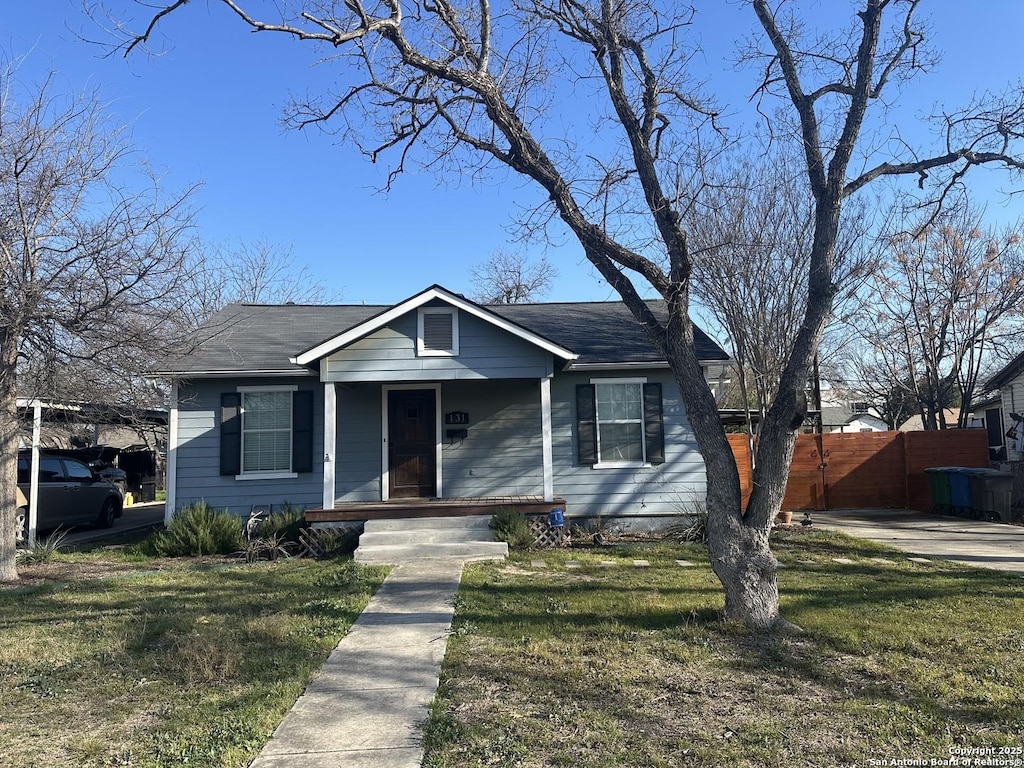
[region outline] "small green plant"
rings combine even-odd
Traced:
[[[253,563],[264,559],[271,560],[291,556],[298,548],[298,529],[296,528],[295,540],[286,540],[285,532],[291,521],[278,519],[267,525],[269,518],[266,513],[258,512],[251,515],[244,527],[244,545],[237,554],[247,563]],[[285,523],[284,527],[278,527],[281,522]]]
[[[19,549],[17,556],[17,561],[27,564],[36,564],[48,562],[58,550],[62,548],[70,531],[57,528],[49,537],[37,542],[35,546],[29,549]]]
[[[528,519],[509,506],[497,509],[488,526],[494,531],[497,538],[507,543],[510,549],[517,550],[531,548],[535,543],[535,537],[530,529]]]
[[[280,506],[279,511],[261,515],[255,534],[258,537],[266,539],[276,539],[286,542],[298,544],[299,540],[299,531],[305,526],[304,511],[303,507],[295,506],[286,501]]]
[[[165,531],[158,533],[149,540],[149,548],[152,554],[169,557],[210,555],[215,554],[230,555],[243,549],[244,540],[241,521],[238,517],[224,510],[215,510],[203,500],[184,507],[174,516]]]

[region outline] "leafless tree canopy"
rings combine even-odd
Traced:
[[[199,272],[203,290],[196,296],[198,313],[204,318],[231,303],[278,304],[290,303],[303,304],[320,304],[335,301],[338,294],[312,273],[308,266],[297,263],[291,247],[282,247],[260,238],[251,242],[240,241],[234,244],[211,248],[202,259]]]
[[[0,72],[0,533],[0,581],[14,578],[14,535],[16,460],[20,432],[15,404],[20,391],[31,397],[84,400],[132,406],[134,397],[153,391],[137,385],[150,363],[185,335],[192,286],[190,220],[186,196],[165,196],[150,178],[137,190],[123,185],[124,173],[138,163],[123,130],[106,119],[95,94],[65,95],[58,93],[50,80],[35,88],[18,82],[13,71]]]
[[[219,0],[239,20],[259,34],[280,34],[318,46],[337,67],[338,88],[321,100],[294,105],[287,117],[294,126],[318,124],[344,135],[374,159],[391,158],[396,175],[416,163],[434,170],[479,173],[501,166],[532,181],[549,201],[534,222],[556,221],[580,242],[589,261],[622,299],[669,361],[706,463],[711,561],[725,588],[726,614],[759,628],[779,626],[776,563],[768,546],[768,531],[783,497],[796,426],[806,410],[803,393],[813,356],[837,294],[836,260],[846,199],[880,177],[909,176],[940,198],[973,166],[986,163],[1021,170],[1015,149],[1024,127],[1024,101],[1016,91],[937,116],[941,147],[911,147],[870,135],[896,89],[930,66],[924,28],[916,18],[920,0],[859,0],[844,26],[813,35],[800,23],[801,1],[745,1],[755,30],[741,54],[755,78],[750,87],[764,115],[765,142],[794,143],[803,159],[801,175],[814,211],[803,283],[803,315],[763,421],[753,495],[743,508],[736,467],[695,352],[689,314],[694,255],[685,221],[708,161],[727,144],[717,105],[691,65],[699,49],[695,10],[667,0],[518,0],[493,6],[490,1],[310,0],[285,5],[243,0]],[[126,54],[151,42],[167,16],[188,6],[186,0],[154,5],[148,0],[122,42]],[[668,302],[667,320],[653,314],[637,286],[649,286]]]
[[[806,314],[808,269],[814,233],[814,202],[803,184],[800,164],[777,154],[764,157],[745,157],[736,165],[705,169],[699,204],[692,207],[685,218],[695,265],[691,282],[694,305],[709,322],[709,328],[723,338],[734,362],[741,403],[763,416],[772,402]],[[877,262],[872,217],[861,199],[852,203],[856,215],[844,217],[835,247],[836,254],[833,281],[835,287],[834,314],[849,304]]]
[[[471,268],[472,281],[475,287],[474,300],[487,304],[518,304],[537,300],[549,294],[558,272],[551,263],[544,259],[531,263],[526,254],[517,254],[499,249],[484,262]]]
[[[944,409],[955,403],[961,405],[961,417],[956,426],[964,427],[982,375],[991,370],[993,360],[1007,357],[1007,343],[1018,341],[1024,317],[1024,233],[1020,224],[999,229],[984,227],[981,212],[961,197],[955,206],[889,237],[882,267],[873,278],[864,297],[864,305],[851,318],[862,340],[856,375],[878,390],[895,389],[911,402],[926,428],[936,429],[954,425],[945,423]]]

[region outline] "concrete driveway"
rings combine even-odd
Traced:
[[[1024,527],[993,523],[986,523],[962,518],[941,516],[905,510],[872,509],[868,510],[841,510],[813,513],[812,517],[816,526],[871,540],[929,558],[949,560],[975,566],[1024,574]]]
[[[153,528],[163,524],[164,514],[164,502],[152,502],[137,504],[125,507],[122,516],[116,519],[112,528],[108,529],[97,528],[90,526],[79,526],[73,529],[72,533],[65,539],[65,546],[82,544],[113,537],[132,531],[149,528]],[[52,532],[47,532],[40,538],[45,538]]]

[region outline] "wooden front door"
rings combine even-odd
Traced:
[[[435,390],[390,390],[388,394],[388,452],[389,498],[431,498],[436,496],[436,451],[437,447]]]

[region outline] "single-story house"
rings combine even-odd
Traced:
[[[628,310],[620,302],[481,305],[436,285],[392,306],[229,305],[205,323],[193,352],[155,373],[173,381],[167,465],[167,515],[197,499],[245,515],[256,505],[291,504],[324,511],[318,519],[365,519],[372,506],[505,499],[509,504],[567,505],[569,515],[647,518],[676,514],[704,494],[705,470],[677,388],[666,363]],[[698,356],[707,367],[727,359],[726,352],[696,328]],[[653,300],[652,309],[664,313],[664,303]]]

